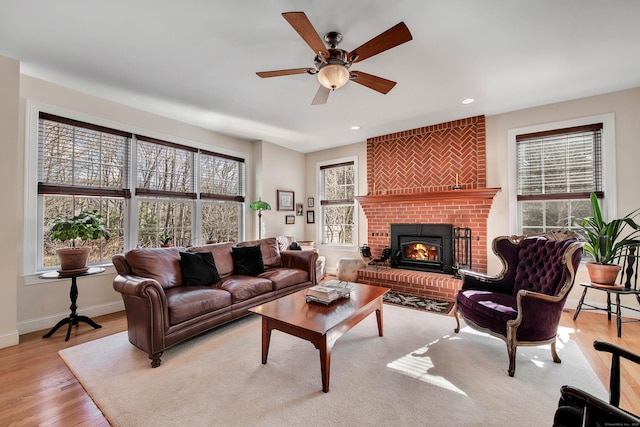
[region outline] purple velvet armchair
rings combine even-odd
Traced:
[[[557,363],[561,362],[556,351],[556,335],[563,307],[574,282],[576,270],[581,260],[583,244],[574,233],[561,231],[531,236],[507,236],[497,237],[492,244],[493,251],[503,263],[502,273],[494,277],[461,270],[463,285],[456,297],[454,312],[457,321],[456,334],[460,329],[460,315],[468,326],[489,333],[506,341],[509,360],[508,375],[513,376],[515,372],[516,349],[518,345],[538,345],[550,343],[553,360]]]

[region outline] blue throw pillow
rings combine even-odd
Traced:
[[[232,255],[234,267],[234,274],[239,275],[244,275],[255,276],[265,271],[260,245],[254,245],[256,246],[232,247]]]
[[[184,285],[189,286],[210,286],[220,281],[221,279],[217,270],[213,256],[211,252],[206,251],[204,252],[180,252],[181,259],[180,263],[182,271]]]

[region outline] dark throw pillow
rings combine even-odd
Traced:
[[[204,252],[180,252],[181,261],[180,261],[182,272],[184,285],[189,286],[209,286],[221,280],[211,252],[206,251]]]
[[[234,266],[234,274],[243,275],[255,276],[263,272],[264,272],[264,265],[260,245],[255,246],[235,247],[232,248],[232,254]]]

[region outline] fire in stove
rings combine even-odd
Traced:
[[[453,224],[391,224],[391,248],[393,256],[391,260],[391,267],[451,274],[453,273]]]
[[[413,243],[404,245],[403,257],[406,259],[410,259],[428,261],[439,261],[439,247],[436,245],[421,243]]]

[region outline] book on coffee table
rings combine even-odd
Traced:
[[[335,280],[311,287],[307,291],[307,301],[318,302],[325,304],[332,302],[340,298],[348,297],[353,288],[354,287],[345,282]]]

